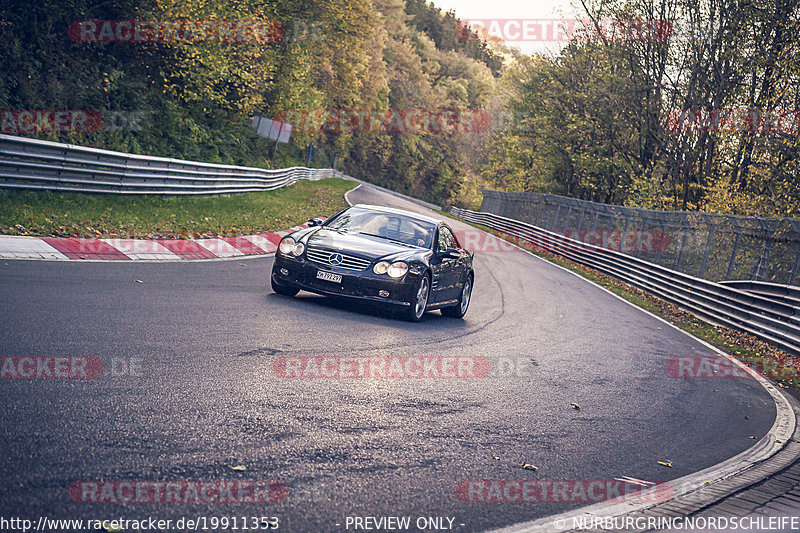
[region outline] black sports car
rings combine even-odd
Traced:
[[[474,280],[472,256],[460,246],[452,229],[440,220],[398,209],[359,204],[351,207],[323,222],[319,218],[309,221],[309,227],[286,236],[280,241],[271,276],[271,286],[276,293],[293,297],[301,289],[323,295],[342,296],[385,303],[400,308],[407,320],[418,321],[426,310],[439,309],[446,316],[460,318],[464,316],[469,306]]]

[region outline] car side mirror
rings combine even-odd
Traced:
[[[310,227],[321,226],[324,222],[325,221],[321,218],[313,218],[307,221],[307,226]]]

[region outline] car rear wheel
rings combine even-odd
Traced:
[[[293,286],[289,285],[281,285],[277,283],[274,278],[271,278],[271,286],[273,291],[278,294],[291,297],[295,296],[299,291],[299,289]]]
[[[419,321],[422,317],[426,309],[430,291],[430,283],[428,275],[423,275],[418,284],[406,313],[405,318],[410,321],[415,322]]]
[[[472,276],[468,276],[463,284],[458,303],[453,306],[442,308],[441,311],[444,316],[455,318],[463,318],[468,309],[471,298],[472,286]]]

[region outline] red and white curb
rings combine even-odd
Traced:
[[[284,231],[237,237],[226,237],[192,240],[170,239],[149,240],[131,239],[101,239],[0,236],[0,258],[9,259],[90,260],[175,260],[223,258],[274,253],[281,238],[294,231],[308,227],[304,224]]]

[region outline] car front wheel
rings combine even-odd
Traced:
[[[430,293],[430,283],[428,275],[424,275],[420,279],[411,301],[409,307],[406,311],[405,318],[410,321],[415,322],[419,321],[422,317],[425,311]]]
[[[468,309],[471,297],[473,277],[469,275],[463,284],[458,303],[453,306],[442,308],[441,311],[444,316],[455,318],[463,318]]]

